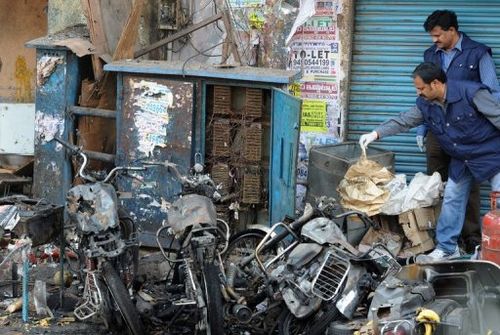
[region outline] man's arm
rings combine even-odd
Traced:
[[[378,139],[388,136],[393,135],[404,132],[408,132],[410,129],[423,124],[423,117],[421,112],[416,105],[411,108],[406,112],[401,113],[397,116],[390,119],[384,122],[373,130],[378,133]]]
[[[478,111],[484,115],[496,128],[500,130],[500,104],[487,89],[483,89],[478,90],[473,99],[473,103],[474,103]]]
[[[500,87],[498,79],[496,75],[496,70],[494,61],[489,53],[485,53],[482,57],[479,62],[479,70],[481,81],[482,83],[490,88],[492,94],[498,102],[500,100]]]

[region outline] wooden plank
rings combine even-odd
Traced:
[[[106,37],[103,26],[103,22],[104,20],[101,9],[100,0],[81,0],[81,4],[86,17],[90,35],[90,40],[96,49],[96,53],[92,57],[92,65],[95,81],[101,81],[104,75],[103,62],[99,56],[108,53]]]
[[[131,0],[100,0],[102,14],[105,19],[103,22],[103,26],[106,38],[109,56],[110,61],[116,48],[119,40],[130,13],[131,13],[133,1]]]
[[[113,55],[113,60],[119,60],[133,58],[134,54],[134,49],[138,34],[140,19],[144,5],[144,0],[135,0],[132,9],[122,32],[121,36]],[[106,73],[100,91],[101,96],[99,101],[98,108],[115,110],[116,106],[116,79],[114,74]]]
[[[134,57],[134,49],[138,34],[140,20],[142,12],[144,5],[144,0],[135,0],[133,5],[132,10],[129,16],[117,45],[116,49],[113,54],[113,60],[129,59]]]
[[[228,10],[223,10],[222,14],[222,18],[226,32],[225,43],[223,47],[222,59],[221,64],[226,64],[227,60],[232,52],[235,61],[238,65],[242,65],[238,49],[238,47],[235,41],[233,29],[230,16]]]

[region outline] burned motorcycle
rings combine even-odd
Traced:
[[[258,245],[253,256],[249,256],[237,265],[230,265],[234,268],[228,276],[228,283],[234,282],[230,275],[240,276],[255,275],[255,266],[251,265],[256,263],[264,277],[261,283],[265,284],[271,300],[282,300],[286,307],[282,315],[279,327],[281,334],[323,334],[330,323],[342,314],[347,318],[351,318],[356,308],[366,296],[387,273],[397,271],[400,267],[383,246],[377,246],[362,255],[348,243],[341,230],[332,219],[345,219],[354,214],[367,224],[372,224],[371,220],[361,212],[348,212],[335,215],[330,218],[320,215],[315,216],[312,207],[308,205],[302,217],[289,224],[277,223]],[[266,252],[287,236],[291,236],[292,240],[288,247],[272,258]],[[329,203],[319,203],[317,207],[320,213],[326,213],[328,207],[333,207],[334,203],[331,199]],[[233,287],[237,292],[239,287]]]
[[[196,333],[200,332],[213,335],[225,333],[222,305],[221,280],[222,274],[221,269],[220,254],[226,249],[229,236],[229,227],[224,221],[217,219],[215,207],[213,201],[219,200],[220,196],[214,183],[208,175],[202,173],[202,165],[196,164],[194,168],[194,173],[186,176],[182,175],[175,164],[164,161],[161,165],[172,171],[182,185],[183,191],[180,198],[173,202],[168,211],[168,219],[157,233],[157,242],[161,251],[173,270],[173,276],[167,279],[168,305],[163,307],[169,310],[169,323],[174,324],[182,309],[190,311],[190,321],[194,320]],[[165,231],[171,241],[170,248],[165,248],[160,238],[164,235]],[[150,162],[144,164],[156,164]]]
[[[143,170],[145,168],[127,167],[114,167],[101,182],[84,172],[88,161],[86,154],[79,148],[59,139],[55,139],[63,145],[74,155],[78,155],[82,160],[78,173],[86,183],[72,187],[67,194],[66,210],[71,224],[74,230],[70,241],[70,245],[80,257],[81,270],[82,278],[85,284],[81,303],[75,308],[74,313],[79,320],[87,320],[94,316],[100,317],[105,323],[108,328],[119,327],[125,325],[129,332],[134,335],[145,334],[145,330],[133,304],[129,290],[137,270],[138,254],[138,246],[136,228],[133,221],[127,217],[119,210],[116,189],[109,183],[118,171]]]

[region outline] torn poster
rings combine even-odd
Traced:
[[[315,15],[315,0],[305,0],[301,2],[299,12],[288,36],[285,41],[285,45],[288,45],[292,38],[296,33],[297,30],[310,18]]]
[[[159,84],[156,82],[142,80],[133,84],[134,89],[139,89],[140,94],[134,97],[134,101],[133,106],[139,107],[134,116],[134,121],[138,135],[139,145],[138,150],[146,154],[152,152],[155,147],[165,145],[167,138],[167,126],[169,122],[169,108],[172,107],[174,98],[172,92],[167,86]]]
[[[45,144],[50,141],[54,139],[54,137],[58,137],[62,138],[64,131],[64,120],[63,116],[56,117],[54,116],[45,114],[40,111],[36,111],[35,118],[35,142],[39,144]],[[60,146],[60,144],[57,145]]]
[[[37,84],[39,87],[43,85],[54,71],[56,70],[57,65],[63,63],[63,58],[60,56],[42,56],[37,63]]]

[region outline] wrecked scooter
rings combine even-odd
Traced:
[[[170,312],[169,322],[174,323],[181,310],[186,308],[192,310],[191,316],[196,332],[216,335],[225,333],[222,304],[221,280],[222,276],[220,256],[227,247],[229,236],[229,228],[226,222],[217,218],[216,210],[213,202],[221,199],[215,184],[208,175],[202,173],[203,169],[202,164],[195,164],[193,173],[185,176],[181,174],[175,164],[163,161],[160,165],[170,170],[182,184],[182,192],[181,197],[173,202],[168,211],[168,219],[156,234],[159,248],[173,270],[173,276],[167,279],[167,290],[171,298],[167,299],[169,306],[165,306]],[[160,238],[165,236],[164,231],[172,242],[170,248],[165,248]],[[144,162],[144,164],[159,165],[157,163]],[[172,248],[172,244],[177,244],[178,248]]]
[[[256,276],[255,263],[261,271],[268,295],[270,301],[282,300],[286,307],[280,318],[279,325],[280,334],[323,334],[331,322],[342,315],[349,319],[368,292],[373,290],[386,274],[398,271],[399,266],[395,260],[383,246],[376,246],[362,255],[348,243],[341,230],[333,220],[344,219],[354,214],[367,224],[373,225],[370,219],[361,212],[348,212],[335,215],[326,213],[333,213],[334,199],[322,199],[317,205],[316,211],[308,204],[302,216],[289,224],[277,223],[258,245],[254,254],[241,260],[239,264],[230,264],[227,281],[233,291],[244,293],[245,284],[238,287],[237,283],[252,282],[251,276]],[[289,246],[275,256],[270,256],[267,252],[287,237],[292,237]],[[247,278],[243,282],[240,278]]]
[[[69,243],[79,256],[82,276],[85,284],[82,301],[74,310],[75,316],[80,320],[87,320],[94,316],[100,317],[108,328],[113,328],[125,325],[130,334],[137,335],[146,333],[132,300],[129,291],[137,271],[138,261],[138,245],[136,228],[133,221],[119,210],[117,195],[114,187],[110,182],[118,171],[144,170],[144,167],[115,167],[100,181],[84,172],[88,161],[87,155],[79,148],[56,137],[58,142],[68,149],[72,155],[79,156],[82,162],[79,168],[78,174],[86,183],[72,187],[67,193],[66,210],[71,225],[74,229],[73,237]]]

